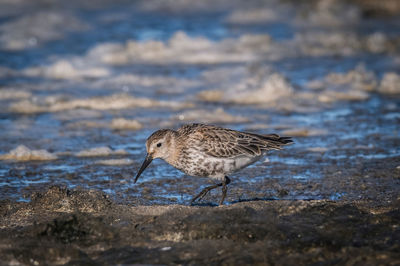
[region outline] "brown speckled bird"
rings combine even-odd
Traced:
[[[163,129],[154,132],[146,141],[147,156],[138,172],[134,182],[136,183],[141,174],[154,158],[161,158],[171,165],[189,175],[210,177],[223,181],[215,185],[204,188],[200,193],[191,200],[191,204],[196,200],[204,197],[212,189],[222,186],[222,197],[219,204],[222,204],[226,196],[227,186],[230,182],[228,175],[246,167],[262,158],[268,150],[279,150],[284,145],[292,143],[291,137],[281,137],[275,134],[263,135],[237,131],[209,125],[199,124],[191,124],[183,126],[177,130]]]

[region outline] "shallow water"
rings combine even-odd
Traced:
[[[187,176],[162,161],[156,161],[145,171],[137,184],[133,184],[133,179],[145,155],[145,140],[153,131],[163,127],[177,128],[180,124],[199,121],[259,133],[275,133],[293,136],[295,143],[281,151],[272,151],[267,161],[261,161],[232,176],[227,202],[254,199],[332,199],[367,197],[368,191],[354,191],[345,185],[358,173],[369,175],[379,185],[378,175],[398,175],[400,163],[399,115],[400,109],[400,59],[398,18],[365,21],[360,15],[351,16],[352,26],[337,25],[326,27],[319,17],[299,16],[294,5],[262,4],[263,15],[248,17],[246,12],[254,12],[258,7],[238,4],[226,9],[223,1],[211,11],[199,7],[188,12],[183,1],[167,10],[153,1],[100,3],[97,7],[81,6],[72,1],[67,7],[36,5],[33,14],[12,3],[2,6],[13,11],[10,16],[2,12],[0,19],[0,151],[4,160],[0,161],[0,198],[29,202],[32,192],[43,191],[51,185],[102,190],[117,200],[146,204],[186,204],[190,198],[214,180]],[[70,26],[61,27],[56,19],[44,22],[40,18],[42,12],[71,21]],[[338,184],[336,191],[326,184],[335,175],[343,176],[343,184]],[[268,16],[268,9],[282,15],[292,14],[292,20]],[[390,72],[395,74],[390,88],[381,81]],[[120,160],[108,162],[118,165],[103,165],[107,159],[131,159],[133,164],[127,164]],[[26,20],[37,27],[37,32],[24,31]],[[79,156],[80,152],[103,147],[89,156]],[[24,154],[11,152],[20,145],[28,147]],[[205,201],[212,201],[219,197],[219,192],[213,192]],[[398,182],[393,178],[394,186],[389,193],[396,193]],[[371,170],[375,165],[382,165],[382,172]],[[114,121],[121,118],[126,119],[116,127]]]

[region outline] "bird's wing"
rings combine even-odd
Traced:
[[[202,125],[196,127],[194,134],[196,135],[199,141],[199,149],[208,155],[215,157],[230,158],[242,155],[252,156],[261,156],[264,151],[272,149],[281,149],[282,145],[292,142],[289,137],[280,137],[276,134],[266,135],[260,135],[227,129],[212,126]]]

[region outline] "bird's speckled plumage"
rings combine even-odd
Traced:
[[[190,124],[183,126],[177,130],[163,129],[155,132],[146,140],[146,146],[148,154],[145,161],[136,178],[135,182],[143,170],[154,158],[159,158],[163,159],[171,165],[189,175],[196,176],[205,176],[224,180],[224,183],[218,184],[217,186],[229,183],[228,175],[241,169],[257,161],[269,150],[280,150],[282,146],[293,142],[290,137],[281,137],[275,134],[265,135],[236,131],[215,126],[200,124]]]

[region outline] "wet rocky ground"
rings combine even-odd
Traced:
[[[400,6],[396,0],[368,1],[317,0],[313,1],[234,1],[230,0],[178,1],[75,1],[0,1],[0,265],[198,264],[329,265],[400,265]],[[231,176],[225,205],[217,206],[222,191],[214,190],[195,206],[189,206],[190,199],[205,187],[215,183],[211,179],[187,176],[160,160],[154,160],[135,185],[133,179],[145,156],[145,140],[154,131],[161,128],[176,128],[190,122],[201,122],[257,133],[274,133],[293,137],[294,143],[279,151],[271,151],[265,159]]]
[[[397,265],[400,259],[399,198],[381,195],[385,200],[375,200],[374,196],[386,192],[373,189],[369,199],[335,201],[331,200],[250,200],[219,207],[209,206],[160,205],[152,206],[115,204],[106,194],[96,191],[70,190],[53,186],[48,191],[35,195],[30,203],[1,202],[1,212],[0,253],[3,263],[15,265],[99,265],[122,264],[201,264],[214,265],[218,264],[311,265],[315,264],[332,265]]]

